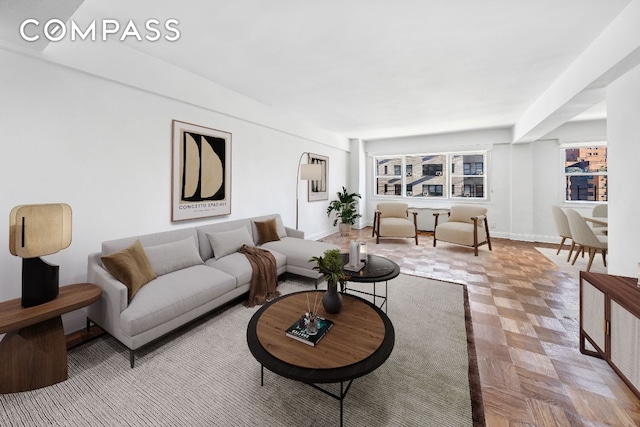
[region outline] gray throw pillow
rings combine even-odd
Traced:
[[[158,276],[195,265],[204,264],[200,256],[193,237],[189,237],[183,240],[157,245],[144,247],[145,252],[153,269]]]
[[[251,246],[255,246],[253,240],[246,227],[241,227],[241,228],[234,230],[215,233],[206,233],[214,253],[215,260],[217,260],[225,256],[239,251],[243,245]]]

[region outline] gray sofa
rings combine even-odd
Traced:
[[[249,291],[252,269],[245,255],[235,251],[245,237],[257,245],[259,238],[256,222],[275,218],[279,240],[267,242],[260,246],[270,251],[276,260],[278,276],[289,273],[315,279],[317,284],[322,277],[308,261],[310,257],[322,255],[325,250],[338,247],[327,243],[305,240],[303,232],[284,227],[279,214],[269,215],[106,241],[102,243],[102,252],[90,254],[88,258],[88,282],[98,285],[103,291],[100,299],[88,308],[88,323],[92,321],[130,349],[130,365],[134,366],[136,350],[148,343],[232,300]],[[128,291],[125,285],[109,273],[103,264],[101,257],[125,249],[137,240],[141,242],[157,277],[144,285],[129,302]]]

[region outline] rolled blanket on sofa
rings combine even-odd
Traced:
[[[253,271],[250,283],[249,299],[243,304],[249,308],[257,305],[261,305],[281,294],[276,290],[277,284],[277,269],[275,257],[267,250],[251,246],[243,245],[239,252],[245,254],[251,265]]]

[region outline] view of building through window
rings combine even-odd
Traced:
[[[485,198],[486,178],[485,174],[486,152],[475,153],[455,153],[412,155],[399,155],[379,157],[375,158],[375,168],[376,196],[424,197],[451,198],[456,197]]]
[[[565,148],[564,153],[565,197],[565,201],[587,201],[608,202],[607,187],[608,178],[607,173],[607,149],[606,145],[600,145],[598,146],[588,146]]]

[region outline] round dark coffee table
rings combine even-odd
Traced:
[[[261,385],[264,385],[264,368],[284,377],[305,383],[340,401],[340,426],[343,420],[343,401],[354,379],[361,377],[375,370],[385,362],[393,350],[395,339],[394,327],[386,314],[374,304],[354,295],[343,295],[343,305],[339,314],[326,314],[321,304],[317,314],[334,322],[333,326],[315,347],[297,341],[286,336],[285,331],[308,310],[308,300],[313,302],[317,296],[321,299],[323,291],[314,290],[285,295],[267,303],[255,313],[248,324],[247,333],[247,340],[250,351],[261,365]],[[340,383],[340,394],[335,394],[317,385],[325,383]]]
[[[360,283],[373,283],[373,292],[368,292],[357,289],[349,288],[347,283],[341,290],[344,294],[350,291],[371,296],[373,296],[374,305],[377,304],[377,298],[382,300],[380,308],[384,307],[386,312],[388,307],[386,306],[388,291],[388,281],[396,277],[400,274],[400,267],[393,261],[384,257],[375,255],[367,255],[367,261],[362,269],[358,271],[350,271],[345,268],[345,272],[350,276],[349,282]],[[385,294],[381,295],[376,293],[376,284],[380,282],[385,282]],[[349,258],[349,254],[343,253],[342,256],[344,264],[348,264]]]

